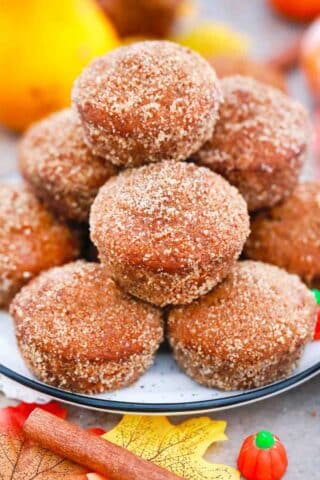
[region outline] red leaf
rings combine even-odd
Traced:
[[[47,404],[40,404],[32,403],[30,404],[22,402],[18,405],[13,407],[7,407],[0,410],[0,425],[4,428],[6,424],[11,425],[15,425],[16,428],[22,429],[25,422],[32,411],[36,408],[40,408],[49,412],[61,418],[67,418],[67,410],[63,408],[56,402],[51,402]]]
[[[7,480],[77,480],[88,480],[86,472],[81,466],[74,464],[55,455],[51,452],[41,447],[26,439],[22,430],[22,426],[28,416],[35,407],[44,408],[62,417],[66,417],[66,410],[62,409],[58,404],[53,403],[46,405],[29,405],[24,403],[14,407],[8,407],[0,410],[0,478]]]
[[[100,436],[104,435],[106,432],[107,431],[99,427],[91,427],[93,428],[89,428],[88,431],[89,432],[94,434]]]
[[[106,480],[105,478],[93,473],[86,474],[86,470],[79,466],[61,458],[25,439],[22,430],[23,425],[30,414],[35,408],[40,408],[56,415],[61,418],[67,418],[67,410],[63,408],[56,402],[51,402],[47,404],[28,404],[23,402],[16,406],[0,409],[0,478],[16,480],[27,480],[31,479],[44,480],[50,479],[51,480]],[[98,427],[87,429],[92,433],[100,436],[107,432],[103,429]]]

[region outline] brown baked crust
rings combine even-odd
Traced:
[[[279,89],[284,93],[287,93],[287,88],[285,76],[281,71],[270,65],[257,61],[245,56],[233,54],[235,55],[219,55],[212,57],[208,60],[215,70],[218,78],[222,78],[237,75],[250,77],[260,82]]]
[[[252,232],[245,246],[245,255],[250,258],[277,265],[292,273],[296,273],[311,287],[320,287],[320,183],[314,182],[306,182],[297,186],[290,196],[282,203],[265,212],[261,212],[253,217],[251,224]]]
[[[0,307],[6,307],[17,291],[33,277],[48,268],[68,262],[78,257],[80,252],[79,236],[65,224],[57,220],[37,199],[26,185],[17,185],[1,184],[0,189]]]
[[[211,139],[199,151],[193,158],[200,164],[206,166],[222,175],[238,188],[248,203],[249,212],[274,205],[290,194],[296,185],[303,163],[308,141],[309,127],[307,116],[303,107],[298,103],[282,93],[278,90],[247,77],[235,76],[222,79],[221,83],[224,99],[219,112],[220,116]]]
[[[125,171],[108,181],[100,191],[91,209],[90,223],[91,237],[99,252],[100,259],[108,268],[113,278],[123,289],[144,300],[160,306],[171,304],[188,303],[207,292],[226,276],[229,270],[240,254],[249,231],[249,225],[246,204],[236,189],[227,183],[224,179],[205,168],[199,167],[191,163],[168,161]]]
[[[163,338],[163,328],[160,310],[133,298],[122,292],[110,278],[102,265],[78,261],[43,273],[22,289],[11,304],[10,311],[15,321],[17,339],[22,355],[35,375],[46,383],[76,391],[90,393],[107,391],[126,386],[133,382],[152,364],[155,352]]]
[[[70,108],[51,115],[34,125],[24,134],[19,147],[19,160],[21,172],[25,179],[31,186],[35,194],[60,216],[64,218],[81,222],[87,222],[91,205],[99,189],[117,170],[114,165],[100,157],[94,156],[84,142],[83,138],[84,134],[80,120]]]
[[[259,262],[243,261],[236,264],[224,281],[208,294],[190,305],[177,307],[170,311],[168,325],[168,336],[178,363],[183,370],[196,381],[207,386],[230,390],[253,388],[267,384],[289,375],[300,357],[307,342],[312,340],[315,326],[317,307],[312,294],[296,275],[291,275],[277,267]]]
[[[186,48],[167,41],[146,41],[119,48],[93,61],[76,80],[72,94],[73,104],[81,117],[87,142],[95,154],[100,155],[116,165],[130,166],[166,160],[183,160],[198,150],[203,143],[210,138],[217,118],[217,112],[221,98],[220,88],[213,70],[208,63],[197,54]]]
[[[183,0],[98,0],[98,2],[116,27],[118,33],[122,36],[139,36],[159,38],[165,37],[169,34],[173,24],[177,16],[179,7]]]

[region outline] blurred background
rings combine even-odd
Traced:
[[[317,105],[320,94],[320,18],[320,0],[103,0],[58,0],[51,2],[44,0],[1,0],[0,5],[0,174],[13,171],[15,167],[15,147],[19,134],[35,121],[70,104],[70,91],[74,79],[91,59],[123,44],[148,38],[166,38],[180,43],[196,50],[208,59],[220,77],[237,73],[249,75],[274,86],[301,100],[310,109],[313,127],[313,146],[308,165],[320,163],[320,110]]]

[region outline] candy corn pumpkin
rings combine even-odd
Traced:
[[[314,336],[314,340],[320,340],[320,306],[318,312],[317,317],[317,321]],[[316,289],[313,290],[313,291],[315,299],[317,304],[320,305],[320,290]]]
[[[263,430],[246,438],[243,443],[238,458],[238,468],[242,475],[248,480],[277,480],[281,479],[287,469],[288,463],[286,451],[283,445],[278,437],[267,431]]]

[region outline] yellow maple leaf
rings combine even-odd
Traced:
[[[186,479],[195,480],[239,480],[239,472],[233,468],[222,464],[213,464],[206,461],[203,457],[208,448],[213,442],[226,440],[225,430],[226,422],[212,420],[206,417],[190,419],[178,425],[172,425],[166,417],[144,416],[134,416],[126,415],[115,428],[102,437],[133,452],[139,456],[156,464]]]

